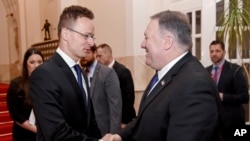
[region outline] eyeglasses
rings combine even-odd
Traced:
[[[97,39],[93,36],[95,35],[88,34],[84,34],[75,30],[74,30],[70,28],[65,28],[67,29],[74,32],[79,34],[80,35],[85,38],[86,41],[89,37],[90,38],[93,40]]]

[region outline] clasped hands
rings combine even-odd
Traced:
[[[100,141],[122,141],[121,137],[117,134],[106,134],[105,137],[104,135]]]

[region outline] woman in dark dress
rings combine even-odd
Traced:
[[[13,125],[12,133],[13,141],[35,141],[36,139],[36,133],[37,129],[35,125],[30,122],[29,119],[31,113],[32,107],[30,99],[28,89],[29,91],[29,79],[30,75],[35,68],[44,62],[44,59],[40,51],[34,48],[29,48],[25,53],[23,61],[22,75],[14,79],[10,82],[10,84],[7,95],[7,104],[9,112],[14,122]]]

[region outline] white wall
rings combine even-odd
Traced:
[[[45,31],[43,30],[42,32],[41,29],[43,28],[46,18],[50,24],[50,35],[51,39],[58,39],[57,32],[57,27],[60,11],[61,13],[60,6],[60,0],[51,0],[47,1],[43,0],[40,0],[40,11],[39,28],[40,42],[44,41],[45,34],[44,33]]]
[[[110,45],[114,53],[115,58],[116,57],[127,56],[128,51],[133,53],[133,50],[131,50],[131,47],[126,46],[126,41],[125,37],[126,33],[126,27],[125,22],[126,24],[125,14],[126,10],[125,12],[126,1],[116,0],[93,0],[89,1],[85,0],[83,5],[91,10],[92,10],[95,16],[94,20],[95,26],[96,45],[97,44],[106,43]]]
[[[26,38],[27,44],[27,49],[29,46],[30,48],[32,44],[39,42],[41,42],[41,38],[40,33],[41,33],[40,18],[40,5],[39,1],[35,0],[25,0],[25,11],[26,29],[26,34],[27,40]]]
[[[115,57],[134,56],[141,55],[145,55],[144,51],[140,48],[141,42],[144,37],[144,31],[149,21],[149,17],[155,13],[161,11],[163,7],[164,0],[125,0],[127,1],[107,0],[103,1],[97,0],[93,0],[89,1],[84,1],[84,6],[88,7],[94,12],[95,16],[96,36],[97,38],[96,43],[99,44],[105,42],[111,45]]]
[[[200,16],[204,17],[202,19],[202,55],[202,62],[205,67],[212,64],[211,59],[210,61],[209,45],[213,39],[214,41],[215,39],[215,34],[216,12],[216,7],[215,0],[202,0],[202,15]]]
[[[134,56],[144,55],[145,53],[146,52],[142,49],[141,48],[141,43],[144,38],[144,32],[146,28],[150,18],[153,12],[151,10],[149,11],[151,5],[149,4],[149,0],[132,0],[132,11],[133,11],[130,16],[129,14],[128,16],[132,17],[131,25],[132,27],[132,31],[128,37],[132,37],[133,41],[132,44],[134,52]],[[153,0],[155,1],[157,0]]]
[[[27,28],[26,21],[26,11],[25,0],[19,0],[18,3],[18,9],[19,13],[18,18],[18,23],[20,28],[19,29],[19,35],[20,51],[21,55],[19,56],[21,56],[20,60],[23,60],[23,55],[27,48],[28,48],[27,45],[28,47],[27,43],[27,39],[26,28]]]
[[[9,50],[8,45],[9,47],[8,41],[6,37],[8,36],[7,25],[7,20],[5,16],[7,15],[5,9],[4,5],[1,0],[0,3],[0,24],[1,22],[0,31],[0,44],[1,42],[0,51],[0,64],[9,64],[10,61],[9,56]]]

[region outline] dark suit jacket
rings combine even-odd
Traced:
[[[10,85],[8,89],[7,98],[7,104],[10,116],[14,122],[13,123],[12,133],[13,141],[34,141],[36,138],[36,134],[18,125],[17,122],[22,124],[29,119],[30,114],[31,112],[32,106],[25,103],[25,96],[24,89],[20,87],[21,81],[21,77],[17,77],[10,82]]]
[[[235,126],[244,125],[245,123],[245,119],[244,112],[243,108],[241,104],[247,103],[249,99],[248,92],[248,85],[242,69],[241,67],[235,64],[230,63],[227,61],[225,61],[218,83],[218,91],[224,94],[223,96],[222,107],[223,105],[222,112],[222,119],[223,125],[222,123],[223,128],[227,128]],[[206,68],[209,73],[211,73],[212,69],[212,65]]]
[[[34,111],[36,118],[38,131],[37,134],[37,140],[40,141],[72,140],[77,141],[84,141],[86,140],[97,141],[99,140],[91,137],[100,138],[100,132],[95,121],[94,113],[91,101],[88,96],[88,106],[86,109],[83,98],[83,95],[75,77],[73,73],[69,67],[59,54],[55,53],[49,60],[34,70],[31,76],[30,81],[30,93],[34,107]],[[86,75],[84,80],[87,80]]]
[[[215,129],[218,123],[218,96],[216,88],[209,74],[200,63],[200,62],[189,53],[188,53],[172,67],[169,71],[156,85],[148,96],[145,96],[148,88],[146,89],[141,102],[138,115],[136,119],[128,124],[126,128],[119,133],[124,141],[128,140],[131,141],[210,141],[215,131]]]
[[[122,101],[123,105],[122,110],[122,123],[126,124],[131,121],[132,121],[132,119],[136,117],[136,115],[134,107],[134,100],[135,96],[134,89],[134,85],[132,77],[130,70],[123,65],[115,61],[113,68],[117,74],[118,78],[119,78],[120,86],[122,94]]]
[[[114,70],[97,62],[91,82],[90,91],[92,93],[90,93],[94,108],[96,119],[99,128],[103,136],[107,133],[115,133],[119,130],[121,125],[122,109],[122,99],[120,87],[119,82],[119,80]]]

